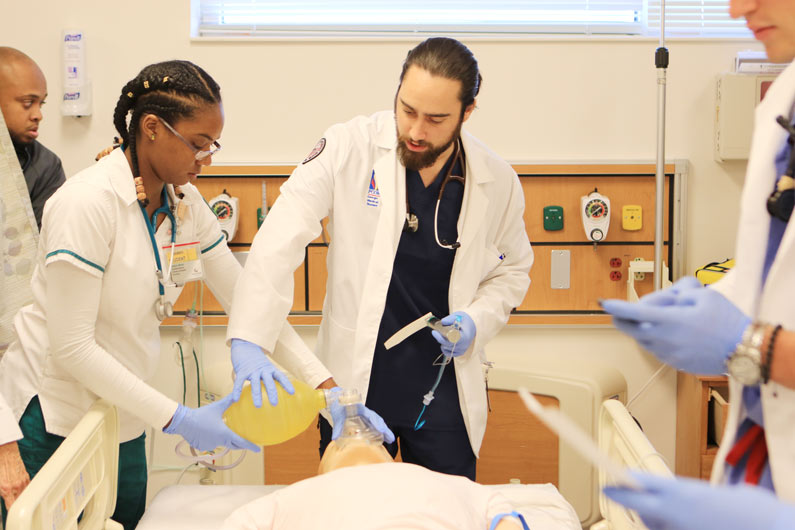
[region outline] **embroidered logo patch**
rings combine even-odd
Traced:
[[[321,138],[312,150],[303,161],[302,164],[306,164],[321,154],[326,144],[326,138]]]
[[[377,186],[375,179],[375,173],[373,169],[370,181],[369,186],[367,197],[367,205],[369,206],[378,207],[380,202],[380,193]]]

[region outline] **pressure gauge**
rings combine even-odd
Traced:
[[[610,201],[606,196],[602,195],[596,190],[585,196],[581,197],[581,212],[583,225],[587,239],[596,243],[604,240],[607,236],[610,219]]]
[[[210,207],[218,219],[222,232],[228,241],[234,238],[238,223],[239,216],[238,213],[238,198],[232,197],[224,190],[222,193],[209,201]]]
[[[213,207],[213,211],[219,220],[226,220],[231,218],[233,213],[233,207],[230,203],[225,200],[220,200],[215,203]]]

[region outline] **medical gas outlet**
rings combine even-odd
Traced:
[[[223,192],[209,201],[209,206],[215,214],[218,220],[222,232],[228,242],[234,238],[238,226],[239,216],[239,199],[235,197],[231,197],[225,189]]]
[[[585,196],[581,197],[581,210],[583,226],[588,240],[594,242],[594,245],[606,239],[608,232],[610,221],[610,200],[595,188],[593,192]]]

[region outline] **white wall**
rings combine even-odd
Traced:
[[[67,2],[47,0],[26,7],[7,1],[0,23],[0,44],[21,48],[38,62],[49,79],[50,101],[41,130],[42,141],[62,157],[68,175],[90,164],[96,152],[108,144],[114,134],[111,115],[122,86],[148,63],[173,58],[192,59],[210,72],[222,87],[227,119],[217,163],[300,162],[329,124],[391,106],[402,59],[415,42],[192,42],[189,37],[189,3],[145,0],[129,4],[90,0]],[[639,39],[537,39],[522,41],[469,41],[484,75],[483,91],[468,129],[509,161],[655,159],[657,76],[653,64],[655,41]],[[736,226],[735,211],[743,179],[744,163],[716,164],[712,159],[715,75],[730,68],[737,50],[759,48],[754,42],[669,41],[667,157],[690,160],[687,219],[686,268],[690,272],[703,263],[732,256]],[[490,353],[497,362],[527,364],[537,355],[580,356],[597,355],[623,370],[632,396],[656,368],[657,363],[612,329],[515,327],[505,330],[490,347]],[[88,118],[59,117],[60,33],[65,28],[83,29],[88,37],[88,65],[94,88],[94,115]],[[675,378],[671,371],[632,407],[652,441],[670,461],[674,461]],[[157,383],[173,391],[178,369],[172,362]],[[223,356],[222,333],[209,332],[208,348]],[[166,332],[163,345],[169,345],[173,334]]]

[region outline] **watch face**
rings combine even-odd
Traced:
[[[743,355],[735,354],[729,361],[728,366],[730,375],[739,382],[745,385],[755,385],[759,383],[761,379],[761,369],[759,363],[754,359],[747,355]]]

